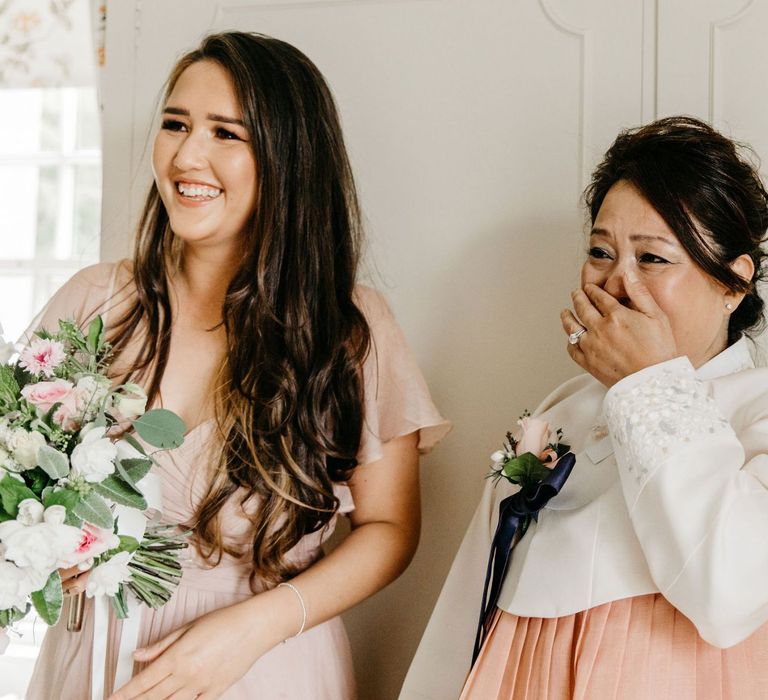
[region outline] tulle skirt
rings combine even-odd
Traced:
[[[465,683],[461,700],[638,700],[756,700],[768,698],[768,626],[764,626],[743,642],[727,649],[716,648],[702,640],[691,622],[668,603],[661,594],[651,594],[612,602],[570,616],[548,619],[519,617],[499,610],[478,659]]]

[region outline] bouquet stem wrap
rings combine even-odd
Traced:
[[[115,515],[118,519],[118,534],[131,536],[140,542],[143,538],[149,522],[158,522],[162,514],[162,502],[160,478],[155,474],[149,473],[141,480],[140,486],[148,507],[143,513],[135,509],[118,505],[115,509]],[[107,647],[110,603],[107,595],[95,596],[94,605],[94,634],[92,652],[92,677],[91,700],[102,700],[105,691],[106,653]],[[118,649],[114,688],[119,688],[131,679],[133,671],[133,652],[137,649],[141,623],[141,607],[139,601],[130,593],[126,598],[129,616],[123,620]]]
[[[575,454],[568,452],[559,459],[546,477],[536,485],[522,488],[514,494],[502,500],[499,505],[499,518],[490,551],[472,660],[473,665],[479,654],[491,623],[503,582],[511,560],[512,550],[525,533],[531,521],[537,519],[539,513],[553,497],[559,493],[571,472],[576,461]]]

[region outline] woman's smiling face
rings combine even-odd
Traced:
[[[688,356],[695,368],[700,366],[727,347],[729,312],[725,303],[732,300],[724,287],[705,273],[693,260],[664,220],[635,187],[625,181],[618,181],[608,192],[599,210],[590,235],[588,254],[581,273],[581,284],[594,283],[631,308],[622,277],[627,270],[632,271],[646,286],[656,302],[669,319],[679,354]]]
[[[168,214],[172,231],[187,243],[204,246],[230,245],[237,240],[255,207],[257,187],[257,170],[249,135],[243,123],[242,113],[229,73],[216,62],[205,60],[193,64],[183,71],[168,97],[153,151],[153,169],[158,190]]]

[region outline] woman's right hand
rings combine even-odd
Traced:
[[[82,571],[76,566],[65,569],[59,569],[62,582],[62,587],[64,594],[74,596],[85,591],[88,580],[90,574],[90,570]]]

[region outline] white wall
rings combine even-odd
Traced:
[[[112,259],[126,254],[136,211],[150,182],[145,157],[150,122],[163,80],[174,59],[210,29],[256,30],[286,39],[305,51],[327,76],[337,98],[367,217],[373,279],[387,294],[419,358],[439,407],[455,422],[455,430],[423,464],[424,531],[420,551],[408,572],[386,591],[346,616],[355,652],[363,699],[386,700],[394,698],[487,474],[488,457],[525,407],[532,408],[553,386],[577,372],[565,353],[558,315],[576,281],[584,243],[579,196],[591,168],[620,129],[679,111],[702,116],[768,156],[768,99],[762,83],[767,54],[768,3],[722,0],[383,0],[293,1],[122,0],[109,3],[104,92],[104,258]]]

